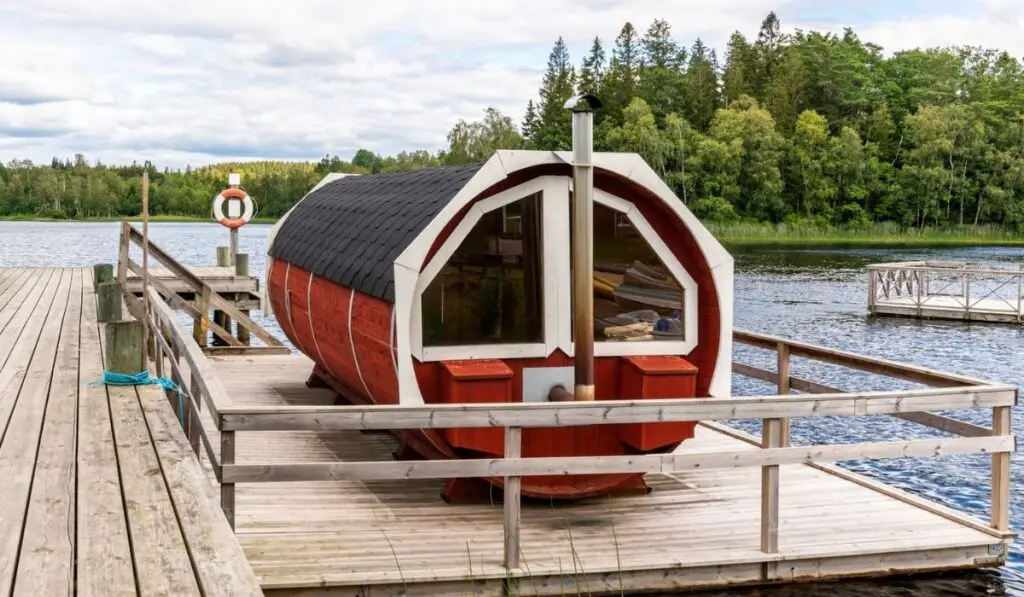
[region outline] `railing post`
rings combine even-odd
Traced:
[[[232,259],[232,255],[228,246],[218,246],[216,249],[216,264],[218,268],[226,268],[231,266]],[[228,334],[232,334],[231,323],[231,319],[222,310],[214,310],[213,317],[213,321],[226,330]],[[228,343],[218,336],[214,336],[213,341],[214,346],[227,345]]]
[[[868,300],[868,308],[869,312],[873,312],[876,298],[875,299],[876,289],[876,272],[869,269]]]
[[[163,347],[161,343],[156,341],[156,334],[159,334],[158,329],[150,327],[147,341],[154,349],[152,353],[155,363],[155,369],[158,377],[164,377],[164,360]]]
[[[235,256],[235,275],[241,277],[247,277],[249,274],[249,255],[240,253]],[[237,338],[242,344],[247,346],[251,344],[250,331],[247,327],[240,322],[236,322],[236,326],[237,330],[236,334]],[[237,301],[245,297],[245,293],[237,293],[235,296]],[[243,315],[249,316],[250,312],[248,310],[240,309]]]
[[[761,550],[766,553],[774,553],[778,552],[779,504],[779,475],[780,471],[778,465],[762,466],[761,491]],[[782,447],[781,419],[763,419],[762,424],[762,447],[767,449]]]
[[[777,370],[778,374],[777,389],[778,395],[787,395],[791,392],[790,383],[790,350],[789,345],[782,342],[777,343]],[[781,447],[787,447],[790,445],[790,418],[784,418],[779,420],[781,421]]]
[[[1024,296],[1022,296],[1022,291],[1024,291],[1024,263],[1019,266],[1020,271],[1017,275],[1017,280],[1018,284],[1017,289],[1017,314],[1018,322],[1024,321]]]
[[[504,531],[505,535],[504,548],[504,566],[509,570],[519,567],[520,541],[521,491],[521,476],[507,476],[504,480]],[[518,427],[507,427],[505,431],[505,444],[504,459],[521,458],[521,437],[522,429]]]
[[[201,424],[199,420],[202,402],[202,399],[196,373],[190,370],[190,378],[189,393],[192,399],[189,401],[187,411],[188,415],[187,419],[188,423],[187,432],[188,439],[194,453],[199,457],[200,455],[200,442],[199,431]]]
[[[225,483],[222,481],[220,486],[221,500],[221,507],[232,529],[235,529],[235,483]],[[220,435],[221,452],[220,463],[221,470],[224,465],[233,465],[235,462],[235,431],[229,431],[221,430]]]
[[[991,526],[995,529],[1002,531],[1009,531],[1010,465],[1011,453],[1001,452],[992,455],[991,491]],[[1011,407],[993,407],[992,412],[993,421],[992,436],[1011,435]]]
[[[201,347],[206,347],[209,330],[210,286],[204,284],[201,291],[197,297],[196,306],[199,312],[199,317],[194,321],[193,328],[193,336],[197,343]]]
[[[122,221],[121,234],[119,245],[117,280],[121,285],[123,289],[126,285],[128,263],[129,257],[130,235],[130,224],[126,221]]]
[[[965,276],[965,291],[966,299],[965,297],[966,318],[969,322],[970,318],[971,304],[970,292],[971,280],[970,275],[968,272]]]

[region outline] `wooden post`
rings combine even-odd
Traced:
[[[778,374],[777,391],[778,395],[788,395],[790,392],[790,350],[789,345],[782,342],[777,343],[777,368]],[[781,419],[781,447],[789,447],[790,443],[790,418]]]
[[[103,283],[112,281],[114,279],[113,272],[113,264],[103,263],[101,264],[95,264],[93,267],[93,286],[94,292],[98,292],[99,285]]]
[[[137,320],[107,322],[105,326],[105,369],[110,372],[131,375],[137,374],[145,368],[143,357],[143,347],[144,343],[142,322]]]
[[[97,321],[101,323],[113,322],[122,320],[123,316],[123,304],[122,287],[120,283],[116,281],[107,281],[99,284],[97,295]]]
[[[229,265],[236,265],[236,258],[238,251],[238,228],[231,228],[229,234],[229,246],[228,250],[229,260]]]
[[[217,246],[216,249],[216,265],[219,267],[230,267],[230,248],[226,246]]]
[[[216,263],[217,267],[230,267],[231,258],[230,257],[230,248],[225,246],[218,246],[216,249]],[[222,327],[230,334],[231,328],[230,318],[226,316],[221,310],[214,310],[213,321]],[[213,344],[216,346],[227,344],[220,338],[214,335]]]
[[[221,507],[232,529],[235,530],[235,483],[221,483],[220,487],[221,499]],[[230,430],[226,431],[222,430],[220,438],[221,440],[221,453],[220,466],[235,464],[235,431]]]
[[[164,377],[164,359],[163,348],[160,343],[155,341],[153,333],[147,337],[151,340],[148,344],[152,344],[154,351],[152,352],[155,363],[156,376],[160,377]],[[153,330],[155,335],[156,330]]]
[[[779,489],[779,465],[762,466],[761,493],[761,550],[766,553],[778,553],[778,541]],[[763,419],[762,444],[763,448],[776,448],[781,447],[781,421],[777,419]]]
[[[1010,461],[1011,453],[1004,453],[992,454],[991,493],[991,526],[995,529],[1002,531],[1009,531],[1010,468]],[[997,407],[992,409],[993,424],[992,435],[1011,435],[1011,407]]]
[[[143,272],[142,289],[143,319],[142,317],[143,337],[146,341],[143,345],[143,368],[148,369],[148,356],[152,353],[149,346],[156,348],[155,340],[150,337],[149,322],[150,315],[148,290],[149,286],[148,249],[149,195],[148,197],[149,182],[148,171],[144,171],[142,178],[142,217],[143,225],[142,264]],[[161,363],[159,369],[163,369]]]
[[[208,285],[204,285],[201,292],[196,301],[196,306],[200,315],[193,323],[193,336],[197,343],[201,347],[207,347],[209,328],[210,294],[210,289]]]
[[[521,477],[517,476],[504,478],[504,529],[505,533],[504,552],[504,566],[508,569],[519,568],[520,544],[521,490]],[[504,459],[521,458],[521,437],[522,429],[518,427],[507,427],[505,431],[505,442]]]
[[[241,277],[245,277],[249,275],[249,261],[248,254],[237,254],[235,257],[235,275]],[[236,324],[237,329],[236,334],[239,341],[246,346],[250,345],[250,330],[244,326],[240,322]],[[240,310],[244,315],[248,316],[250,312],[247,310]],[[244,296],[241,292],[236,295],[236,300]]]
[[[122,288],[126,284],[127,276],[127,263],[129,259],[130,251],[130,225],[126,220],[122,222],[122,227],[119,245],[117,272],[117,280],[122,283]]]
[[[187,410],[188,414],[188,422],[187,433],[188,439],[194,453],[199,457],[200,453],[200,442],[199,431],[200,423],[199,419],[201,410],[202,399],[196,373],[190,371],[190,377],[189,392],[192,399],[189,402]]]

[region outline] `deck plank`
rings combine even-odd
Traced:
[[[0,371],[6,368],[6,363],[16,346],[22,344],[19,339],[25,331],[27,326],[31,326],[30,316],[40,314],[38,309],[49,284],[58,271],[49,269],[41,272],[39,276],[24,283],[16,298],[0,313],[0,364]],[[5,392],[4,378],[0,376],[0,396]],[[37,323],[41,326],[41,318]],[[35,340],[28,340],[26,335],[27,343]],[[45,316],[45,310],[41,314]]]
[[[215,493],[199,463],[194,457],[187,439],[174,412],[170,409],[162,391],[152,388],[139,389],[140,399],[161,464],[205,597],[227,597],[237,595],[262,595],[262,590],[232,530],[219,506],[219,494]]]
[[[72,594],[74,588],[73,575],[75,556],[75,486],[76,432],[80,329],[83,298],[82,270],[74,270],[49,391],[25,526],[14,590],[14,596],[24,596]]]
[[[184,540],[147,429],[136,389],[132,387],[109,386],[108,391],[122,485],[125,497],[129,529],[140,595],[200,595]]]
[[[28,270],[18,269],[9,274],[7,278],[0,284],[0,330],[3,329],[5,321],[2,315],[4,311],[13,298],[17,295],[24,285],[24,281],[28,279],[31,275]]]
[[[103,369],[100,330],[96,317],[95,295],[92,291],[91,272],[87,270],[86,300],[83,305],[80,362],[78,433],[77,559],[76,584],[78,597],[134,597],[137,593],[129,538],[106,386],[90,384],[92,380],[102,379]]]
[[[47,296],[37,305],[42,311],[29,320],[13,359],[8,360],[5,369],[9,368],[12,361],[29,359],[20,387],[12,404],[5,404],[7,415],[0,415],[0,423],[7,423],[0,445],[0,512],[0,594],[9,594],[14,584],[20,544],[41,430],[66,305],[68,300],[72,274],[72,270],[61,270],[58,285],[49,284]],[[40,326],[41,330],[37,342],[29,341]],[[51,296],[52,302],[45,301]]]

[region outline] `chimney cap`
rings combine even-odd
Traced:
[[[573,96],[565,103],[564,108],[569,109],[575,112],[586,112],[601,109],[603,105],[597,97],[591,94],[580,94],[582,95]],[[586,100],[586,104],[582,106],[580,104],[582,100]]]

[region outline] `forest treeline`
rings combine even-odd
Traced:
[[[162,171],[150,163],[115,166],[88,163],[81,155],[43,165],[18,160],[0,166],[0,215],[28,214],[70,218],[134,215],[140,211],[140,173],[150,171],[152,214],[209,215],[212,197],[225,186],[228,171],[242,172],[244,186],[260,203],[261,216],[280,216],[327,172],[382,172],[483,160],[498,148],[570,149],[571,116],[562,106],[575,92],[595,93],[605,105],[595,116],[595,150],[639,152],[699,217],[716,222],[751,221],[857,226],[883,221],[913,228],[985,223],[1024,229],[1024,72],[1021,61],[1004,51],[974,47],[913,49],[884,55],[881,47],[862,40],[849,28],[838,34],[799,30],[785,35],[776,14],[770,13],[753,38],[735,31],[721,56],[698,39],[687,45],[674,38],[669,23],[658,19],[642,32],[627,22],[614,41],[597,38],[577,66],[562,39],[555,42],[536,98],[528,101],[522,124],[489,107],[479,122],[458,121],[448,134],[446,148],[435,153],[421,150],[384,157],[362,148],[349,161],[329,155],[317,162],[256,162]]]

